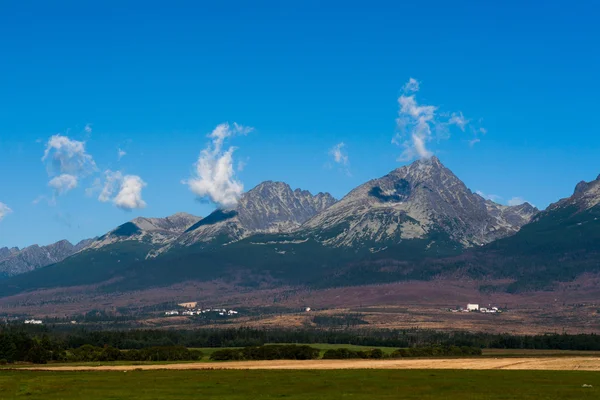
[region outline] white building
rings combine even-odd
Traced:
[[[40,320],[36,320],[32,319],[33,320],[25,320],[24,323],[27,324],[33,324],[38,325],[44,323]]]
[[[471,312],[472,311],[479,311],[479,305],[477,304],[467,304],[467,311]]]

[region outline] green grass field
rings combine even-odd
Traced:
[[[90,400],[103,399],[217,399],[221,400],[262,399],[312,399],[316,400],[339,399],[456,399],[465,400],[488,399],[600,399],[600,375],[596,372],[506,371],[460,371],[356,370],[318,371],[208,371],[134,371],[126,373],[120,372],[74,372],[0,371],[0,399],[28,399],[59,400],[82,399]],[[592,384],[594,388],[583,388],[582,384]]]

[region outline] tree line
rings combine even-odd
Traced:
[[[149,360],[151,354],[162,354],[163,349],[171,354],[182,354],[184,348],[202,348],[259,347],[270,343],[358,345],[372,347],[392,347],[411,350],[430,347],[440,348],[513,349],[578,350],[600,350],[600,336],[593,334],[552,334],[532,336],[460,332],[440,332],[420,329],[390,330],[360,329],[356,330],[322,329],[256,329],[250,328],[179,330],[144,330],[92,331],[78,329],[67,332],[54,330],[47,327],[25,327],[21,325],[0,325],[0,361],[10,362],[19,361],[37,362],[77,360],[76,355],[86,353],[75,351],[87,345],[94,357],[107,357],[114,350],[137,350],[154,349],[153,352],[131,352],[142,360]],[[192,361],[197,354],[186,354]],[[155,361],[169,361],[161,359]]]

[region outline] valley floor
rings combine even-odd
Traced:
[[[8,318],[16,317],[22,319],[27,316],[43,319],[55,317],[62,318],[85,314],[92,310],[101,310],[110,313],[117,309],[129,311],[128,328],[158,328],[162,327],[191,329],[205,327],[258,327],[299,328],[322,327],[314,322],[314,317],[347,314],[359,315],[365,322],[364,328],[463,330],[473,332],[524,334],[564,333],[600,333],[600,276],[583,276],[576,281],[558,285],[556,290],[515,294],[481,292],[480,287],[487,285],[500,285],[504,282],[450,281],[405,282],[314,290],[293,287],[253,289],[240,287],[222,282],[189,282],[173,286],[126,293],[106,293],[96,287],[79,287],[34,291],[0,299],[0,316]],[[216,323],[193,317],[165,317],[162,305],[169,304],[174,308],[178,302],[196,301],[204,307],[223,307],[243,310],[237,317]],[[502,314],[452,313],[449,308],[465,307],[467,303],[496,306],[508,310]],[[112,321],[107,320],[107,329],[111,329]],[[311,312],[304,312],[306,307],[311,307]]]

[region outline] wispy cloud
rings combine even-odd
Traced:
[[[458,112],[460,113],[452,113],[450,120],[447,122],[451,125],[455,125],[460,128],[464,133],[465,129],[465,128],[470,121],[464,117],[462,112]]]
[[[1,202],[0,203],[0,221],[2,221],[8,214],[12,213],[12,210],[5,204]]]
[[[405,93],[418,92],[420,88],[420,82],[415,79],[411,77],[408,82],[404,85],[403,89]]]
[[[49,181],[48,185],[54,189],[56,194],[62,195],[77,187],[78,183],[78,179],[74,176],[69,174],[62,174],[56,177],[55,177]]]
[[[478,143],[482,141],[478,138],[475,138],[469,141],[469,146],[472,147],[473,147]]]
[[[118,160],[121,160],[124,156],[128,155],[126,154],[128,153],[120,148],[118,148],[117,152],[118,156]]]
[[[254,129],[234,123],[232,127],[226,123],[217,126],[207,137],[211,139],[206,148],[202,150],[195,166],[194,174],[190,179],[183,181],[199,198],[208,199],[222,208],[234,208],[243,192],[243,185],[235,176],[233,153],[236,148],[231,146],[225,150],[224,141],[236,135],[246,135]]]
[[[344,142],[340,142],[334,146],[330,149],[329,153],[333,158],[336,163],[346,166],[349,164],[349,158],[347,153],[345,149],[346,146]]]
[[[487,200],[492,200],[490,201],[498,202],[502,200],[502,197],[498,195],[492,194],[487,194],[479,190],[475,192],[477,193],[477,194]]]
[[[348,175],[351,175],[349,167],[350,166],[350,162],[348,154],[346,150],[346,146],[344,142],[340,142],[332,147],[329,151],[329,154],[332,158],[335,163],[339,165],[344,172]]]
[[[91,134],[92,132],[92,128],[90,123],[89,123],[85,125],[84,130],[86,133]]]
[[[472,122],[464,116],[462,112],[440,113],[438,106],[421,104],[417,100],[416,94],[421,90],[421,83],[415,79],[411,78],[403,87],[403,94],[398,98],[399,108],[397,123],[397,133],[392,140],[393,143],[402,147],[403,151],[398,158],[399,161],[407,162],[419,158],[424,159],[429,158],[434,154],[428,147],[430,142],[435,138],[442,140],[450,137],[450,126],[457,126],[463,133]],[[478,142],[472,141],[472,145]]]
[[[120,184],[123,179],[123,174],[119,171],[114,171],[108,170],[104,172],[105,178],[103,186],[100,184],[98,179],[95,183],[95,188],[101,187],[101,190],[98,199],[101,202],[109,202],[113,196]]]
[[[527,201],[521,197],[516,196],[518,197],[514,197],[509,200],[508,201],[508,205],[511,206],[517,206],[526,203]]]
[[[54,135],[48,141],[41,161],[45,163],[48,174],[52,179],[49,182],[49,186],[53,188],[57,194],[63,194],[77,187],[79,179],[88,175],[97,170],[96,165],[91,155],[86,152],[85,143],[81,141],[74,140],[62,135]]]

